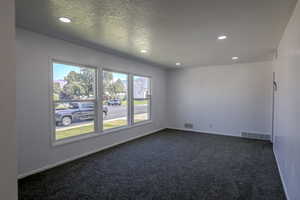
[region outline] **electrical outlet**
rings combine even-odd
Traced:
[[[193,129],[193,124],[191,123],[186,123],[185,122],[184,127],[188,129]]]

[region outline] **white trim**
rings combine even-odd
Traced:
[[[247,138],[240,136],[242,135],[237,135],[230,133],[219,132],[211,131],[205,131],[197,129],[192,129],[182,128],[172,127],[168,127],[169,129],[173,129],[178,130],[194,132],[201,133],[217,135],[227,136],[243,138],[247,139],[251,139],[252,138]],[[246,131],[248,132],[260,134],[267,135],[271,135],[268,133],[259,132],[253,131]],[[266,140],[264,141],[268,141],[270,140]],[[240,134],[242,132],[241,130]]]
[[[132,126],[124,126],[113,128],[107,129],[102,132],[101,131],[101,135],[103,135],[117,132],[133,128],[141,126],[146,125],[152,124],[152,121],[148,120],[150,121],[146,120],[148,121],[144,121],[140,123],[131,125]]]
[[[267,135],[271,136],[271,133],[267,132],[262,132],[254,131],[246,130],[242,130],[241,129],[240,134],[242,134],[242,132],[255,133],[256,134]],[[270,138],[271,138],[271,137],[270,136]]]
[[[67,144],[77,142],[81,140],[89,139],[89,138],[93,137],[97,137],[101,136],[100,133],[96,132],[90,132],[92,133],[87,133],[75,136],[73,136],[63,139],[57,140],[53,142],[52,143],[52,147],[54,147]]]
[[[134,112],[133,105],[134,101],[133,96],[133,75],[131,74],[129,74],[128,91],[128,103],[127,101],[128,107],[128,122],[129,126],[132,126],[133,124],[133,116]]]
[[[280,177],[284,190],[285,195],[287,199],[288,200],[290,200],[290,198],[287,191],[287,187],[283,177],[283,174],[278,160],[276,152],[274,149],[274,146],[273,148],[273,152],[275,156],[275,158],[277,165]]]
[[[50,134],[51,132],[50,145],[53,147],[63,144],[64,144],[76,141],[82,139],[84,139],[96,136],[97,133],[100,132],[99,127],[99,121],[98,117],[100,112],[98,109],[99,106],[98,101],[99,93],[98,88],[99,76],[98,78],[99,67],[88,65],[82,64],[78,64],[71,62],[61,60],[51,57],[49,57],[49,95],[49,105],[50,111],[49,115],[50,117]],[[56,125],[55,112],[55,108],[54,104],[58,102],[77,102],[77,100],[62,100],[54,101],[53,98],[53,67],[54,63],[69,65],[82,68],[90,68],[95,70],[95,76],[94,91],[95,99],[83,100],[78,100],[78,102],[93,102],[94,104],[94,131],[89,133],[81,134],[82,135],[73,136],[62,139],[56,139]],[[102,108],[101,110],[101,115],[102,113]]]
[[[128,138],[122,141],[111,144],[92,151],[75,156],[71,158],[60,161],[54,164],[50,164],[45,166],[38,169],[32,170],[28,172],[18,175],[18,179],[24,178],[31,175],[56,167],[64,164],[78,159],[84,157],[113,147],[130,141],[146,136],[160,131],[166,129],[164,128],[161,128],[154,130],[140,135]]]
[[[229,136],[242,138],[241,136],[232,134],[230,133],[217,132],[213,131],[204,131],[196,129],[179,128],[176,127],[168,127],[168,129],[172,129],[176,130],[187,131],[199,133],[211,134],[216,135]]]

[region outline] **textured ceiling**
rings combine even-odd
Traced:
[[[181,62],[185,67],[232,64],[231,56],[237,56],[241,58],[236,62],[249,62],[262,61],[271,59],[297,0],[16,0],[17,26],[87,46],[130,57],[161,66],[174,67],[176,62]],[[58,18],[64,16],[72,19],[72,23],[66,24],[59,22]],[[217,37],[221,34],[226,34],[229,38],[223,41],[217,41]],[[139,53],[141,49],[147,49],[149,53],[143,54]]]

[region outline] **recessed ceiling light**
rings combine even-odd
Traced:
[[[72,20],[66,17],[60,17],[59,20],[64,23],[70,23],[71,21]]]
[[[147,53],[148,51],[144,49],[139,52],[143,53]]]
[[[232,57],[232,60],[238,60],[240,58],[238,57]]]
[[[176,66],[181,66],[181,63],[180,62],[176,62]]]
[[[227,39],[227,36],[225,35],[220,35],[218,38],[218,40],[222,40]]]

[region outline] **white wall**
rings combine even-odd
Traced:
[[[168,91],[167,95],[168,115],[168,126],[174,128],[184,128],[184,123],[194,123],[194,129],[206,132],[213,132],[228,135],[240,136],[240,131],[248,131],[269,134],[271,133],[272,87],[272,62],[257,63],[237,64],[226,66],[215,66],[191,68],[183,69],[169,72],[167,84]]]
[[[17,161],[16,150],[15,115],[15,101],[16,85],[15,80],[16,76],[15,55],[15,41],[14,2],[13,0],[0,0],[0,23],[1,27],[0,32],[0,93],[0,108],[1,112],[0,117],[0,124],[1,128],[0,137],[0,199],[7,200],[13,200],[17,199]]]
[[[17,127],[19,159],[18,175],[23,175],[46,166],[52,165],[60,162],[104,147],[109,145],[165,127],[165,99],[166,85],[165,78],[166,72],[162,69],[143,64],[76,45],[20,29],[18,29],[17,34]],[[55,147],[51,147],[50,138],[49,92],[49,72],[50,68],[49,63],[50,58],[97,66],[152,76],[153,86],[153,124],[132,128],[125,131],[99,136],[77,142]]]
[[[276,75],[276,78],[279,84],[278,92],[276,93],[275,108],[276,113],[275,128],[275,139],[274,150],[278,163],[286,190],[290,200],[300,200],[300,121],[300,5],[299,1],[296,7],[280,43],[278,51],[278,58],[274,62],[274,67]]]

